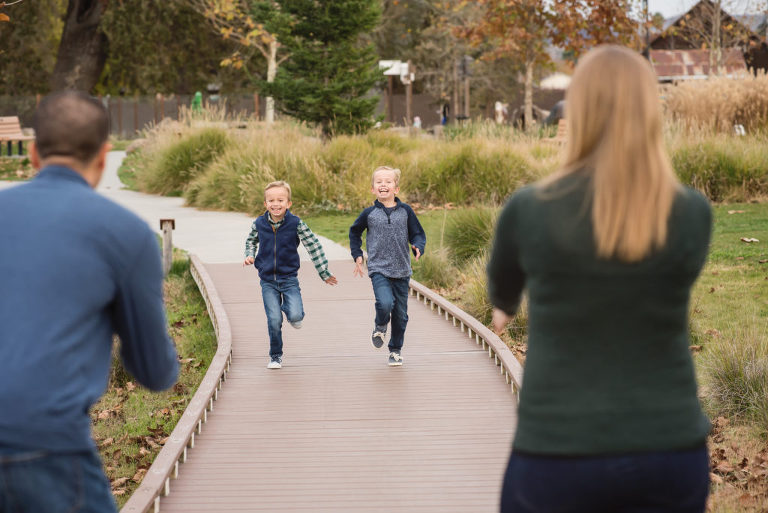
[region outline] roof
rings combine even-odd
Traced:
[[[664,82],[707,78],[709,74],[709,50],[650,50],[651,62],[660,82]],[[723,49],[723,69],[721,75],[732,76],[748,71],[742,52],[738,49]]]

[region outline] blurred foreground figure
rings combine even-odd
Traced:
[[[524,288],[529,296],[528,341],[524,381],[520,396],[519,421],[504,482],[501,503],[502,512],[607,512],[702,513],[705,507],[709,483],[706,437],[710,426],[700,407],[687,330],[690,290],[705,262],[711,231],[711,209],[705,197],[677,182],[662,142],[662,122],[655,75],[643,57],[623,47],[607,46],[590,51],[578,64],[566,98],[567,142],[563,166],[553,176],[516,192],[500,214],[488,270],[489,295],[494,306],[494,328],[500,332],[517,309]]]
[[[28,183],[0,191],[0,421],[0,513],[105,512],[117,510],[91,434],[90,408],[105,391],[110,371],[113,332],[120,336],[122,362],[140,383],[155,391],[173,386],[179,369],[175,349],[167,334],[162,292],[162,271],[157,239],[143,220],[93,191],[102,176],[108,150],[109,119],[102,103],[82,93],[73,91],[51,94],[40,102],[35,119],[36,142],[30,147],[30,160],[40,173]]]

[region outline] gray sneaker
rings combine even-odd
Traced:
[[[376,325],[372,333],[372,338],[371,338],[373,346],[378,349],[383,346],[386,334],[387,327],[385,326],[381,327]]]
[[[388,361],[388,365],[391,366],[402,366],[403,362],[403,360],[400,353],[398,352],[390,352]]]
[[[300,320],[298,321],[290,322],[290,325],[295,329],[301,329],[302,327],[302,320]]]
[[[282,357],[280,356],[272,356],[267,366],[268,369],[280,369],[282,365]]]

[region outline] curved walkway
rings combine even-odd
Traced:
[[[320,281],[311,265],[303,265],[300,274],[306,316],[302,330],[284,327],[285,359],[281,370],[267,370],[268,338],[257,275],[253,268],[240,266],[243,242],[252,220],[246,215],[185,209],[179,198],[161,198],[120,190],[114,170],[122,155],[113,151],[110,168],[99,190],[144,217],[157,231],[160,218],[176,218],[175,245],[200,256],[228,315],[232,337],[232,363],[213,410],[174,480],[169,481],[170,493],[154,504],[163,512],[438,512],[478,513],[498,511],[501,482],[516,421],[515,395],[484,346],[474,344],[480,337],[472,331],[472,338],[441,315],[445,311],[411,297],[402,368],[388,368],[386,349],[374,350],[369,340],[375,305],[369,279],[353,278],[349,250],[323,239],[332,272],[340,279],[336,288]]]

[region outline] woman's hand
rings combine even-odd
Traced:
[[[503,311],[497,308],[494,308],[492,314],[492,325],[495,333],[499,335],[503,332],[507,324],[511,321],[513,317],[508,315]]]

